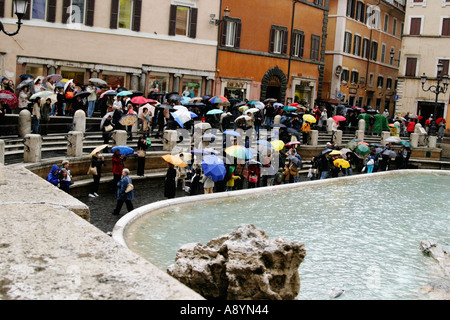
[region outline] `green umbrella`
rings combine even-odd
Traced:
[[[353,151],[354,151],[357,146],[358,146],[358,142],[356,141],[352,141],[348,142],[345,146],[345,148],[349,149]]]
[[[357,145],[357,146],[355,151],[359,154],[363,156],[369,153],[370,151],[370,147],[364,144],[361,144]]]
[[[407,141],[402,140],[398,142],[400,144],[407,147],[412,147],[412,145]]]

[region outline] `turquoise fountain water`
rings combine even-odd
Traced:
[[[184,244],[194,242],[205,244],[211,239],[233,231],[240,224],[253,224],[265,231],[271,239],[278,237],[304,242],[307,255],[299,269],[301,288],[298,299],[329,299],[330,288],[345,288],[344,299],[419,299],[424,297],[418,292],[420,287],[432,281],[449,283],[449,279],[443,278],[434,260],[423,255],[419,248],[420,240],[435,239],[447,250],[450,244],[449,192],[450,175],[415,173],[395,175],[375,175],[369,179],[329,179],[328,184],[314,184],[299,188],[287,189],[217,200],[172,206],[152,214],[143,215],[127,227],[125,238],[127,246],[144,257],[163,270],[173,263],[178,249]]]

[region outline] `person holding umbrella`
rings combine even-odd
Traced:
[[[117,200],[116,207],[111,215],[119,215],[119,214],[124,203],[126,204],[128,212],[134,210],[134,205],[133,207],[132,201],[134,198],[134,191],[133,189],[128,192],[127,191],[129,185],[132,184],[132,180],[129,176],[129,170],[125,168],[122,171],[120,180],[117,184]]]
[[[32,108],[33,124],[33,128],[32,132],[35,134],[39,134],[39,127],[41,116],[41,99],[39,96],[34,102]]]
[[[92,198],[98,197],[99,196],[97,192],[98,192],[100,182],[102,166],[106,166],[106,164],[104,160],[104,157],[99,158],[99,151],[95,150],[91,153],[92,160],[91,158],[91,168],[95,168],[92,173],[93,179],[93,183],[91,191],[88,196]]]
[[[26,86],[24,87],[23,87],[19,94],[18,101],[19,99],[19,104],[17,109],[16,107],[17,112],[20,113],[20,111],[21,111],[27,108],[30,103],[30,101],[28,100],[30,96],[29,88],[30,87]]]
[[[177,173],[175,167],[174,169],[174,164],[168,162],[168,169],[166,173],[165,181],[164,186],[164,196],[169,199],[175,198],[176,192],[176,181]]]
[[[119,149],[115,149],[115,150],[112,157],[112,164],[113,178],[113,182],[114,188],[116,187],[122,176],[122,172],[124,168],[124,163],[126,160],[126,158],[123,154],[122,156]]]

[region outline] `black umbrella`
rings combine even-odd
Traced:
[[[156,107],[158,108],[164,109],[175,110],[173,107],[173,106],[166,104],[161,104]]]
[[[91,93],[86,91],[82,91],[80,92],[76,94],[75,93],[75,97],[85,98],[89,96]]]
[[[280,123],[278,124],[274,124],[271,126],[275,127],[286,128],[286,125]]]

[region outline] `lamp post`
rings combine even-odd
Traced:
[[[17,23],[16,23],[18,26],[16,31],[12,33],[7,32],[4,27],[4,26],[0,21],[0,30],[4,32],[6,35],[11,36],[18,34],[21,27],[22,23],[21,21],[27,10],[28,5],[30,1],[31,0],[13,0],[13,8],[14,12],[18,19]]]
[[[435,85],[430,85],[426,90],[425,88],[425,84],[427,80],[427,77],[424,72],[422,76],[421,75],[422,90],[426,92],[428,91],[434,93],[435,95],[434,117],[434,119],[437,119],[438,100],[439,94],[443,93],[444,95],[447,91],[449,82],[448,83],[449,79],[448,75],[446,75],[442,76],[443,67],[443,63],[438,63],[437,68],[438,73],[437,76],[437,84]],[[442,86],[441,84],[442,81]]]

